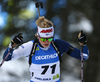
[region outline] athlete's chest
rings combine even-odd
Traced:
[[[51,63],[59,61],[58,55],[56,51],[55,50],[51,44],[48,50],[44,50],[39,46],[37,46],[36,51],[33,57],[32,58],[32,63],[37,64],[42,64]]]

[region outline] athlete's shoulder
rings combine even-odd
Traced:
[[[34,40],[32,40],[27,42],[26,42],[21,45],[22,48],[28,47],[33,45]]]
[[[70,44],[67,42],[63,40],[59,39],[54,39],[54,41],[61,53],[61,55],[64,51],[65,53],[68,48],[69,48]]]
[[[69,44],[69,43],[63,40],[59,39],[54,39],[55,43],[58,44]]]

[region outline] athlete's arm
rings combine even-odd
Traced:
[[[16,49],[15,50],[13,49],[5,61],[7,61],[17,59],[24,56],[28,56],[30,53],[32,48],[33,42],[31,41],[28,42],[23,44]],[[3,58],[4,59],[9,52],[11,48],[8,47],[4,53]]]
[[[71,45],[65,41],[57,39],[55,41],[62,55],[64,52],[73,57],[79,59],[81,59],[81,50],[76,48],[75,48]],[[88,59],[89,55],[88,49],[86,45],[83,47],[83,58],[84,60]]]

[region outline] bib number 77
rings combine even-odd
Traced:
[[[50,66],[51,70],[52,68],[51,74],[54,74],[55,72],[56,64],[55,64],[51,66],[48,65],[40,67],[44,69],[41,74],[45,74]]]

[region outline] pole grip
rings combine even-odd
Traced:
[[[39,7],[43,8],[43,2],[36,2],[35,5],[38,10],[39,18],[40,16],[40,12]]]

